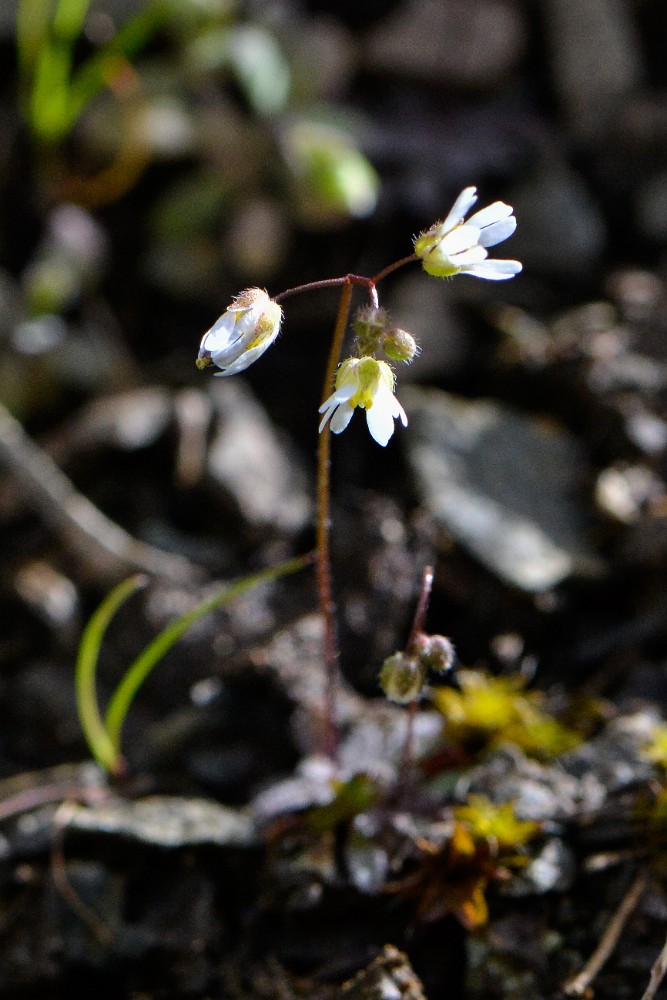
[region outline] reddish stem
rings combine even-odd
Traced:
[[[419,597],[415,610],[410,634],[405,649],[407,655],[417,655],[417,642],[423,630],[431,594],[434,574],[433,566],[425,565],[423,572]],[[405,740],[402,752],[396,787],[396,795],[401,796],[409,786],[409,780],[411,775],[414,739],[415,720],[419,699],[415,699],[408,705],[407,714]]]
[[[324,752],[332,758],[337,757],[339,737],[336,713],[337,693],[339,678],[338,650],[336,628],[336,609],[332,590],[330,544],[330,432],[327,427],[319,436],[317,470],[317,514],[316,535],[317,569],[316,574],[319,604],[324,623],[324,649],[326,673],[325,688],[325,719]],[[346,330],[354,282],[350,281],[343,285],[326,371],[321,402],[326,401],[331,392]]]
[[[373,305],[377,307],[378,299],[374,280],[365,276],[349,274],[340,277],[309,282],[283,291],[273,297],[273,301],[279,303],[288,297],[306,292],[333,287],[348,287],[352,285],[362,286],[367,289]]]

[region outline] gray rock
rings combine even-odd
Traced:
[[[191,847],[201,844],[214,844],[220,846],[252,846],[255,841],[253,821],[248,814],[219,804],[209,800],[157,795],[134,801],[116,799],[93,807],[73,806],[68,818],[68,828],[83,832],[123,837],[165,848]]]
[[[573,132],[580,139],[594,139],[604,132],[614,119],[623,103],[641,85],[643,74],[640,42],[636,25],[632,19],[631,6],[624,0],[542,0],[547,40],[550,49],[555,87],[565,112],[569,116]]]
[[[576,875],[576,862],[574,852],[560,837],[552,837],[546,841],[535,858],[502,888],[503,895],[517,897],[556,891],[563,892],[570,888]]]
[[[509,74],[523,54],[526,40],[525,27],[517,6],[504,0],[413,0],[398,9],[395,15],[380,22],[370,36],[366,60],[372,69],[422,79],[432,84],[442,83],[450,85],[490,89]]]
[[[218,426],[208,454],[208,474],[213,483],[220,487],[238,508],[245,522],[257,528],[270,529],[294,534],[306,527],[312,511],[305,475],[294,454],[274,429],[265,412],[242,381],[237,379],[220,379],[214,386],[212,393],[218,416]]]
[[[589,272],[604,249],[606,238],[606,231],[603,215],[580,176],[563,165],[552,161],[519,187],[513,190],[510,198],[520,222],[516,233],[511,240],[511,253],[506,254],[522,261],[527,272],[538,270],[567,277]]]
[[[651,780],[656,768],[647,757],[643,756],[643,750],[650,741],[655,728],[661,720],[657,711],[646,710],[612,720],[599,735],[560,757],[561,765],[569,774],[582,779],[596,780],[605,788],[608,795],[617,794],[625,789]]]
[[[564,432],[491,401],[468,401],[437,390],[409,389],[401,396],[410,420],[410,433],[405,435],[405,444],[422,502],[443,528],[496,575],[524,591],[540,593],[557,585],[574,573],[598,571],[600,565],[586,544],[583,508],[576,495],[581,481],[581,456],[573,440]]]
[[[417,977],[406,956],[391,945],[385,945],[380,955],[369,965],[348,982],[336,993],[335,1000],[425,1000],[422,984]]]
[[[605,800],[607,790],[594,774],[577,776],[568,773],[558,764],[545,764],[529,759],[516,746],[508,745],[499,749],[493,756],[473,770],[457,787],[457,798],[463,799],[470,793],[482,794],[499,803],[512,801],[519,819],[540,822],[560,822],[574,817],[581,812],[599,808]]]

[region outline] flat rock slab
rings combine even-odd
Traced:
[[[164,848],[180,848],[206,844],[227,847],[250,847],[256,843],[253,821],[249,815],[208,800],[170,796],[152,796],[133,801],[118,799],[92,807],[73,806],[67,818],[68,829],[97,834],[118,836]]]
[[[580,497],[583,478],[583,458],[571,437],[558,428],[494,402],[462,399],[438,390],[414,388],[400,395],[410,419],[410,430],[403,437],[421,500],[438,523],[496,576],[524,591],[537,593],[547,591],[574,574],[598,572],[601,566],[586,541],[586,510]]]

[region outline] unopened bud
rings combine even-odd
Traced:
[[[410,363],[419,352],[419,348],[414,337],[408,332],[400,328],[396,328],[383,334],[381,341],[381,347],[385,355],[391,360],[397,362]]]
[[[420,661],[401,652],[393,654],[384,661],[379,676],[379,684],[388,699],[399,704],[405,704],[415,701],[421,694],[425,679],[424,667]]]
[[[418,644],[419,649],[418,653],[420,662],[424,668],[439,674],[444,674],[452,668],[455,660],[455,650],[453,645],[447,637],[435,633],[435,635],[423,635],[419,637]]]
[[[361,356],[375,356],[380,347],[382,337],[387,327],[389,320],[387,310],[371,306],[359,308],[353,326],[356,337],[358,351]]]

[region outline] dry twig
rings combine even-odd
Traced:
[[[667,938],[658,957],[652,966],[648,985],[640,1000],[654,1000],[655,995],[667,971]]]
[[[41,514],[55,529],[69,548],[95,576],[113,579],[138,571],[186,582],[197,578],[196,568],[183,557],[170,554],[136,539],[105,515],[89,500],[77,491],[72,483],[51,458],[30,439],[19,422],[0,403],[0,461],[16,479],[31,506]]]
[[[563,989],[568,995],[580,997],[584,995],[613,952],[617,945],[627,921],[637,906],[645,888],[647,879],[646,873],[643,869],[637,875],[608,924],[595,950],[579,973],[564,984]]]

